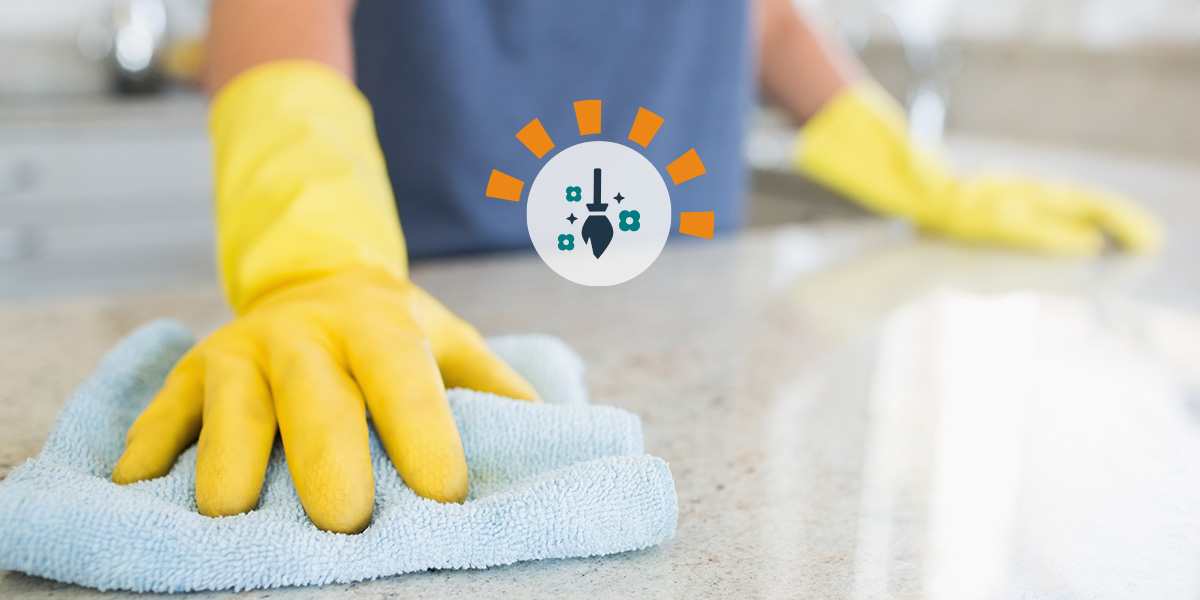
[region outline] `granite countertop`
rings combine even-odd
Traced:
[[[244,592],[245,597],[545,597],[1194,598],[1200,593],[1200,374],[1200,208],[1191,198],[1200,187],[1200,167],[964,141],[955,153],[969,167],[983,153],[1026,167],[1074,174],[1134,192],[1168,220],[1173,238],[1162,255],[1148,260],[1112,255],[1093,261],[1052,260],[919,239],[903,228],[871,219],[758,229],[712,241],[675,240],[645,275],[615,288],[584,288],[558,278],[531,253],[427,262],[414,267],[414,278],[487,334],[537,331],[561,336],[586,359],[592,400],[632,410],[643,417],[647,451],[670,461],[680,497],[677,536],[657,548],[607,557],[526,563],[479,571],[427,572],[350,585]],[[229,318],[215,286],[0,306],[0,475],[37,453],[61,404],[113,343],[145,320],[168,315],[206,332]],[[0,598],[95,597],[95,591],[9,572],[0,574]]]

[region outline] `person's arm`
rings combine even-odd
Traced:
[[[204,84],[209,95],[214,97],[223,86],[240,73],[252,67],[273,61],[293,59],[310,60],[328,65],[352,80],[354,76],[354,66],[351,21],[357,0],[213,0],[210,10],[210,21],[207,45],[207,60]]]
[[[1105,233],[1132,251],[1152,251],[1161,243],[1161,229],[1155,217],[1119,194],[1068,183],[1053,183],[1006,178],[958,178],[934,156],[919,149],[909,140],[904,109],[869,77],[850,52],[840,47],[811,19],[798,12],[792,0],[758,0],[762,87],[796,123],[803,126],[793,161],[799,172],[869,209],[910,220],[923,230],[966,242],[1007,245],[1056,254],[1091,255],[1103,249]]]
[[[765,92],[797,123],[804,123],[836,95],[849,86],[867,78],[867,73],[854,55],[843,48],[805,15],[794,8],[792,0],[759,0],[756,19],[759,37],[760,59],[760,81]]]
[[[519,375],[488,350],[481,335],[408,280],[404,241],[369,102],[351,82],[350,3],[343,0],[218,0],[214,3],[209,88],[214,94],[209,122],[213,145],[217,242],[221,283],[237,318],[194,346],[174,367],[160,391],[129,429],[124,452],[110,477],[122,485],[167,474],[181,451],[197,442],[195,491],[198,510],[208,516],[235,515],[256,507],[277,430],[299,498],[312,523],[323,530],[358,533],[370,522],[374,506],[374,484],[366,413],[402,479],[419,496],[443,502],[462,502],[468,491],[466,458],[445,393],[446,386],[469,388],[532,401],[538,395]]]

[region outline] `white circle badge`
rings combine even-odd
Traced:
[[[613,142],[591,141],[568,147],[552,158],[539,172],[528,193],[527,224],[534,247],[546,264],[566,279],[587,286],[610,286],[625,282],[640,274],[654,262],[664,247],[672,225],[672,210],[667,186],[655,166],[634,149]]]

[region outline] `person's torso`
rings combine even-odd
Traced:
[[[523,205],[483,196],[493,168],[529,183],[552,154],[579,141],[601,139],[629,145],[645,155],[666,176],[665,165],[694,147],[708,171],[704,176],[671,187],[672,211],[714,211],[717,230],[740,225],[745,182],[742,152],[744,125],[752,94],[752,58],[748,7],[739,0],[610,0],[603,2],[524,0],[478,2],[463,0],[361,0],[354,20],[358,85],[371,102],[411,257],[531,246]],[[626,138],[640,106],[666,119],[649,148],[642,148]],[[602,100],[602,134],[579,138],[573,102]],[[539,160],[514,135],[537,117],[557,146]]]

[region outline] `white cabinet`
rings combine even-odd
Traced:
[[[0,300],[92,291],[147,288],[211,280],[214,271],[211,211],[211,157],[205,129],[205,108],[200,98],[185,97],[134,101],[101,100],[55,107],[0,107]]]

